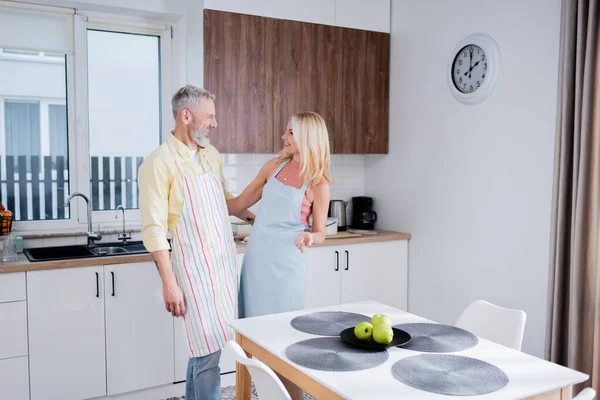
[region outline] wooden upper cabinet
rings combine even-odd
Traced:
[[[273,83],[271,59],[272,41],[271,34],[273,30],[271,26],[274,20],[267,18],[208,10],[204,10],[204,87],[217,96],[216,109],[217,128],[211,136],[211,142],[219,151],[227,153],[272,153],[274,148],[273,137]]]
[[[273,71],[274,133],[275,150],[280,151],[282,142],[281,137],[285,131],[288,122],[291,115],[298,112],[311,111],[318,113],[324,118],[331,138],[334,130],[335,114],[334,98],[335,94],[335,64],[334,27],[330,26],[284,20],[276,20],[273,47]]]
[[[204,80],[206,88],[217,95],[216,103],[218,127],[210,141],[223,153],[274,153],[281,150],[283,134],[290,116],[295,112],[312,111],[319,113],[325,119],[329,133],[332,152],[350,154],[388,153],[389,39],[389,34],[209,10],[204,10]]]
[[[335,40],[337,69],[336,74],[335,105],[335,133],[332,138],[332,152],[340,154],[382,154],[388,152],[389,98],[389,54],[390,38],[389,34],[345,28],[336,28]]]

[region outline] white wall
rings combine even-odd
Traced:
[[[205,8],[209,9],[275,18],[346,27],[383,32],[389,32],[390,12],[390,0],[305,0],[301,1],[287,0],[205,0]]]
[[[493,0],[398,0],[392,2],[390,117],[390,155],[367,157],[366,191],[375,197],[381,226],[411,233],[409,268],[409,311],[441,322],[454,323],[460,312],[470,301],[483,298],[504,306],[522,308],[529,314],[523,350],[542,357],[544,348],[556,105],[560,10],[560,0],[497,1]],[[489,33],[499,43],[503,59],[503,68],[495,91],[488,100],[476,106],[461,105],[451,94],[447,82],[448,67],[454,48],[464,36],[477,32]]]

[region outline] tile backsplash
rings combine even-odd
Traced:
[[[338,199],[348,201],[355,196],[360,196],[365,194],[365,155],[332,155],[330,172],[334,182],[331,188],[331,199]],[[263,165],[269,160],[275,156],[271,154],[223,154],[223,171],[226,182],[227,189],[234,195],[239,195],[244,189],[256,176]],[[251,209],[255,211],[259,208],[255,207]]]

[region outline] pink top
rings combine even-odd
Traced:
[[[300,165],[295,159],[291,159],[278,174],[275,178],[286,185],[300,189],[304,183],[304,179],[300,174]],[[305,226],[309,226],[308,219],[312,212],[312,205],[310,201],[310,184],[304,195],[301,207],[301,223]]]

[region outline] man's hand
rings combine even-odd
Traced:
[[[167,311],[171,313],[175,317],[183,317],[185,313],[185,303],[182,291],[174,280],[163,285],[163,296],[165,304]]]

